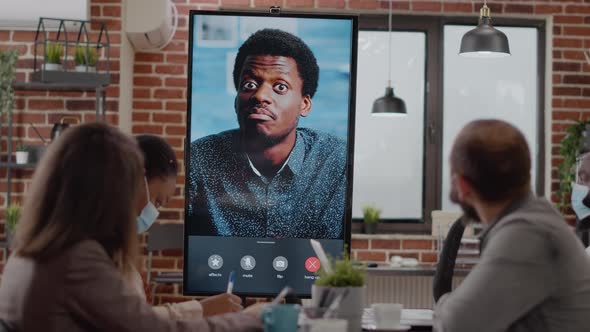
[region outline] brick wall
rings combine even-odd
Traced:
[[[26,144],[43,144],[29,124],[33,124],[48,141],[53,124],[60,121],[63,116],[72,116],[83,122],[95,121],[95,92],[22,91],[16,91],[15,106],[13,116],[14,130],[13,147],[19,140]],[[111,85],[106,89],[107,97],[107,122],[118,125],[119,67],[119,60],[121,37],[121,0],[93,0],[91,8],[91,19],[106,22],[111,43],[110,54]],[[0,30],[0,50],[17,49],[20,55],[17,65],[17,81],[24,82],[30,82],[30,75],[33,71],[33,59],[35,31],[14,31]],[[33,170],[12,170],[12,201],[21,201],[29,185]],[[6,207],[7,175],[6,169],[0,169],[0,207],[1,231],[4,232],[4,211]],[[3,116],[0,143],[0,160],[5,161],[7,157],[6,152],[8,141],[7,135],[6,118]],[[7,254],[3,250],[0,256],[0,272],[2,271]],[[89,32],[91,36],[98,31],[91,28]],[[38,57],[38,66],[42,61],[42,57]],[[99,63],[99,69],[104,67],[104,63]]]
[[[163,135],[177,151],[178,157],[182,161],[182,143],[185,133],[188,36],[188,10],[193,9],[215,10],[220,6],[254,7],[267,8],[271,4],[308,10],[313,8],[334,9],[351,13],[370,10],[383,10],[388,7],[386,2],[372,0],[175,0],[181,16],[179,28],[172,42],[162,51],[136,53],[133,78],[132,129],[133,134],[148,133]],[[494,15],[510,15],[520,17],[552,17],[554,23],[552,47],[553,64],[548,70],[554,70],[550,85],[553,93],[551,116],[546,120],[551,122],[551,153],[552,191],[557,188],[556,167],[560,160],[558,156],[558,144],[565,134],[565,128],[576,120],[589,119],[590,97],[590,65],[584,62],[583,49],[590,49],[590,0],[538,0],[506,1],[488,1]],[[94,109],[92,98],[82,94],[66,93],[19,93],[17,99],[17,109],[18,135],[29,141],[34,141],[33,132],[23,124],[31,121],[40,126],[47,137],[52,124],[62,114],[75,114],[91,121],[93,112],[83,112]],[[415,257],[426,263],[433,263],[435,259],[435,241],[429,237],[417,236],[391,239],[355,237],[352,246],[355,258],[366,261],[381,261],[395,254]],[[91,0],[92,19],[107,20],[112,41],[113,77],[114,84],[108,89],[110,123],[118,123],[117,105],[118,89],[118,68],[119,45],[121,41],[121,0]],[[394,1],[395,14],[473,15],[474,25],[482,1],[411,1]],[[28,32],[0,31],[0,48],[14,47],[26,54],[19,62],[19,79],[25,79],[31,68],[31,41],[33,37]],[[183,205],[184,173],[178,179],[177,195],[163,211],[160,219],[164,222],[181,222]],[[160,270],[175,270],[182,267],[182,258],[178,252],[158,254],[153,265]],[[159,287],[156,302],[178,300],[179,289],[175,287]],[[30,172],[14,172],[21,180],[16,181],[13,189],[20,193],[25,189]],[[0,171],[0,207],[5,206],[6,174]],[[6,143],[3,135],[3,151]]]

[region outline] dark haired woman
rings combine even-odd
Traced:
[[[14,250],[5,267],[0,288],[0,320],[12,329],[19,331],[178,331],[261,331],[259,310],[246,309],[247,313],[236,313],[195,320],[177,321],[161,317],[134,291],[125,275],[131,271],[138,247],[137,242],[136,206],[140,205],[140,193],[145,186],[143,157],[136,142],[115,128],[104,124],[95,123],[80,125],[67,130],[60,139],[52,143],[37,169],[26,197],[16,236]]]

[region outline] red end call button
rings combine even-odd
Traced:
[[[312,273],[313,273],[317,272],[320,268],[320,262],[318,258],[314,257],[309,257],[305,262],[305,266],[306,270]]]

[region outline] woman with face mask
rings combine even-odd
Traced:
[[[136,139],[144,157],[145,167],[144,190],[140,195],[140,205],[136,207],[138,212],[137,223],[138,234],[146,233],[159,216],[159,209],[167,204],[175,194],[178,169],[178,163],[172,147],[162,138],[152,135],[138,135]],[[237,312],[242,310],[241,299],[236,295],[224,293],[198,301],[189,301],[153,307],[159,315],[175,319],[195,319],[204,316],[211,316],[231,312]],[[132,281],[139,294],[145,298],[143,282],[139,273],[134,273]]]

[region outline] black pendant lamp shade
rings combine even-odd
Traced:
[[[407,114],[405,102],[401,99],[394,96],[393,89],[392,87],[387,87],[384,96],[376,99],[373,105],[372,114],[375,115],[403,115]]]
[[[405,102],[400,98],[394,96],[393,89],[391,85],[391,52],[392,44],[391,46],[392,22],[392,0],[388,0],[389,4],[388,25],[388,55],[387,59],[388,63],[388,84],[385,91],[385,95],[375,100],[373,104],[372,113],[373,116],[407,115]]]
[[[502,32],[496,29],[492,26],[489,7],[484,4],[480,11],[480,19],[477,27],[469,31],[462,37],[460,49],[460,53],[462,56],[473,57],[502,57],[510,55],[509,45],[507,36]]]

